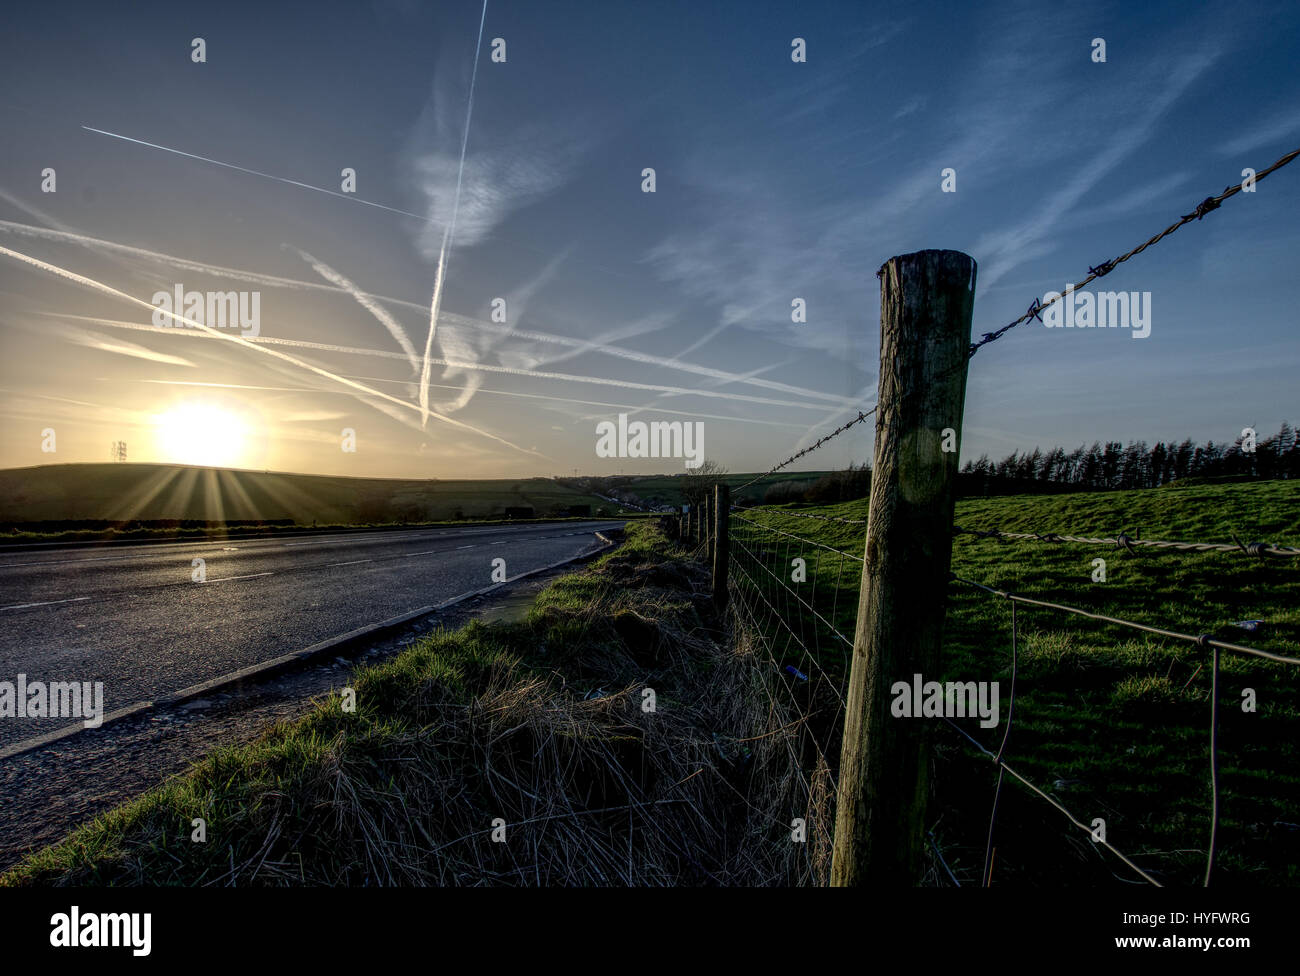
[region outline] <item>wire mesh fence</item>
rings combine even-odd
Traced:
[[[1201,858],[1200,883],[1208,885],[1216,870],[1223,799],[1220,738],[1225,656],[1248,659],[1264,669],[1251,679],[1276,680],[1278,666],[1292,670],[1300,661],[1294,654],[1247,646],[1211,633],[1187,633],[1168,625],[1133,620],[955,576],[954,586],[1008,605],[1006,665],[995,664],[997,641],[984,634],[982,669],[1008,673],[1009,702],[997,747],[988,746],[947,714],[930,715],[955,734],[959,748],[996,769],[979,873],[964,883],[993,884],[999,838],[1015,830],[999,820],[1007,801],[1002,788],[1010,781],[1060,815],[1093,855],[1105,852],[1107,870],[1118,880],[1161,887],[1175,876],[1163,860],[1168,853]],[[1043,716],[1023,717],[1024,702],[1017,708],[1018,683],[1023,680],[1024,611],[1067,619],[1058,629],[1100,627],[1135,632],[1155,648],[1170,642],[1187,645],[1203,658],[1184,689],[1205,669],[1210,685],[1205,705],[1204,762],[1208,786],[1204,845],[1167,853],[1142,843],[1140,830],[1125,832],[1130,844],[1111,843],[1105,818],[1083,812],[1061,796],[1071,781],[1061,778],[1045,787],[1025,760],[1020,740],[1043,723]],[[740,642],[754,651],[770,678],[765,687],[773,714],[789,717],[777,727],[786,738],[789,760],[809,772],[801,781],[801,819],[810,825],[806,877],[815,884],[826,881],[833,830],[830,824],[858,620],[867,519],[798,511],[733,507],[716,525],[729,539],[728,603],[730,619]],[[1300,556],[1300,548],[1271,542],[1171,541],[1133,538],[1121,531],[1111,536],[967,529],[953,524],[951,534],[1015,544],[1051,543],[1105,546],[1131,553],[1144,549],[1183,554],[1239,552],[1259,559]],[[1092,268],[1076,289],[1108,273],[1188,223],[1202,219],[1244,188],[1238,184],[1202,201],[1195,210],[1121,256]],[[739,487],[737,493],[810,454],[874,415],[879,427],[889,415],[878,403]],[[925,836],[935,864],[928,878],[936,884],[964,884],[946,855],[937,824],[925,824]],[[971,344],[967,358],[1020,324],[1039,318],[1048,305],[1035,300],[1025,314]],[[1256,182],[1300,156],[1298,149],[1255,175]],[[699,554],[709,553],[708,531],[699,526]],[[963,806],[967,817],[979,805],[972,789]],[[1012,730],[1023,729],[1012,750]]]
[[[806,771],[801,798],[806,821],[831,815],[828,792],[833,792],[858,607],[865,520],[787,510],[731,510],[726,517],[731,553],[729,589],[731,620],[742,640],[758,654],[771,679],[767,687],[772,710],[788,716],[779,729],[788,738],[788,759]],[[1220,801],[1218,737],[1223,653],[1286,666],[1300,665],[1300,658],[1208,634],[1194,634],[1019,593],[953,575],[953,585],[1007,604],[1007,707],[996,745],[982,743],[974,731],[943,715],[935,717],[970,759],[987,760],[996,771],[983,862],[977,877],[968,877],[965,884],[991,885],[999,835],[998,815],[1008,781],[1056,811],[1091,847],[1109,854],[1115,879],[1156,886],[1169,883],[1169,872],[1160,866],[1161,857],[1141,845],[1129,849],[1109,840],[1099,821],[1072,807],[1051,784],[1045,784],[1008,755],[1008,747],[1020,713],[1017,706],[1018,660],[1024,637],[1023,610],[1028,608],[1183,643],[1204,654],[1205,673],[1210,682],[1204,741],[1209,790],[1205,845],[1179,852],[1204,858],[1202,883],[1208,884],[1215,868]],[[810,839],[808,879],[823,882],[830,828]],[[962,885],[932,831],[928,838],[935,860],[934,883]],[[1029,544],[1043,539],[1069,541],[1066,535],[992,532],[966,534],[970,536]],[[1195,554],[1242,551],[1236,544],[1182,543],[1172,551],[1194,559]],[[842,535],[815,538],[788,530],[792,518]],[[694,548],[701,559],[709,549],[707,538]],[[995,668],[997,651],[988,647],[987,666]],[[967,813],[973,816],[980,800],[970,795]],[[1032,750],[1034,744],[1021,740],[1019,751]]]

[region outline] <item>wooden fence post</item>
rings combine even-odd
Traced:
[[[704,518],[703,536],[706,546],[706,559],[711,563],[712,558],[714,510],[712,491],[707,488],[704,498],[703,514]]]
[[[920,881],[928,794],[929,748],[933,719],[891,715],[894,682],[937,680],[950,560],[956,484],[976,272],[974,259],[951,250],[927,250],[892,258],[881,268],[881,342],[873,468],[863,570],[840,765],[831,883],[837,885],[913,886]]]
[[[711,559],[710,550],[711,518],[711,494],[706,486],[701,502],[701,527],[700,538],[705,548],[705,558],[707,562]]]
[[[712,597],[715,607],[720,611],[725,609],[727,602],[729,547],[729,486],[723,482],[715,486],[713,507],[714,517],[713,587]]]

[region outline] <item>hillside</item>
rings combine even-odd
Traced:
[[[570,506],[590,505],[592,513],[611,504],[593,495],[561,486],[551,479],[453,480],[381,479],[318,476],[156,464],[103,464],[48,465],[0,471],[0,525],[49,521],[92,520],[292,520],[300,524],[360,524],[501,516],[507,507],[531,507],[536,515],[567,514]]]

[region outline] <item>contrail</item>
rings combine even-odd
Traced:
[[[431,377],[431,362],[432,346],[436,330],[446,266],[447,254],[453,238],[458,214],[466,152],[471,119],[474,94],[488,0],[484,0],[483,4],[470,85],[468,91],[466,120],[463,133],[451,221],[444,233],[441,246],[430,311],[430,323],[424,353],[424,362],[419,391],[419,400],[423,424],[429,412],[429,395],[428,388]]]
[[[208,163],[248,174],[325,194],[403,216],[411,217],[426,223],[435,222],[426,214],[420,214],[385,205],[349,194],[278,176],[235,164],[165,146],[128,136],[88,126],[82,125],[83,130]],[[618,271],[590,261],[579,260],[586,266],[607,274],[629,279],[637,280],[635,276],[626,272]],[[517,246],[547,256],[553,255],[553,250],[529,244],[519,239],[509,239]]]
[[[250,348],[366,394],[408,409],[416,409],[413,404],[296,358],[269,348],[238,335],[220,332],[193,320],[135,297],[96,280],[31,256],[0,246],[0,253],[11,257],[47,272],[109,295],[143,307],[153,312],[161,311],[178,322],[200,330],[209,336],[233,342],[246,348]],[[494,440],[523,453],[546,457],[538,452],[523,448],[503,438],[433,411],[433,416],[449,425]]]
[[[735,393],[727,393],[699,388],[686,388],[601,377],[586,376],[466,361],[440,357],[430,357],[430,364],[455,368],[541,379],[557,380],[569,383],[584,383],[683,396],[693,396],[800,409],[824,409],[824,404],[785,400]],[[302,340],[265,336],[258,336],[240,340],[250,345],[279,345],[352,355],[358,355],[406,361],[402,353]],[[36,313],[57,317],[89,321],[108,326],[141,331],[202,338],[200,333],[180,332],[165,326],[155,326],[66,313]],[[227,334],[218,334],[223,338],[232,338]],[[147,305],[152,311],[157,306]],[[420,408],[408,403],[414,410]],[[839,412],[850,409],[844,406]]]
[[[425,415],[422,419],[422,425],[429,409],[429,388],[432,362],[431,356],[441,298],[441,293],[448,240],[448,231],[445,230],[441,246],[434,287],[430,305],[430,323],[425,346],[418,393],[419,407]]]
[[[159,150],[264,178],[326,194],[375,208],[427,221],[427,217],[356,197],[355,195],[344,193],[281,177],[207,157],[152,143],[131,137],[88,126],[82,125],[82,129]]]
[[[351,281],[335,270],[301,249],[293,248],[319,275],[349,294],[384,326],[398,343],[407,357],[413,370],[420,368],[417,353],[401,325],[381,305],[357,288]]]
[[[728,382],[735,382],[842,405],[846,408],[857,406],[858,402],[848,397],[803,388],[781,382],[750,377],[711,367],[702,366],[680,360],[687,350],[670,359],[591,340],[520,329],[449,313],[448,321],[478,330],[605,355],[647,365],[676,370]],[[71,232],[0,220],[0,231],[44,239],[65,241],[92,248],[100,248],[169,263],[177,267],[202,273],[282,287],[335,292],[347,291],[332,285],[219,266]],[[426,312],[427,305],[374,293],[360,292],[364,298]]]
[[[303,386],[297,387],[286,387],[185,380],[143,379],[136,382],[154,385],[233,389],[273,392],[296,392],[316,394],[332,394],[351,395],[346,391]],[[484,394],[589,406],[598,406],[625,411],[636,411],[645,409],[639,405],[587,400],[541,394],[531,394],[514,391],[480,388],[477,392]],[[679,415],[697,419],[709,419],[730,422],[789,428],[803,430],[805,425],[747,417],[705,414],[662,407],[655,409],[660,413]],[[351,375],[347,378],[376,383],[401,384],[408,381],[387,378]],[[436,383],[431,386],[437,389],[459,390],[456,386]],[[578,418],[584,421],[589,418]]]

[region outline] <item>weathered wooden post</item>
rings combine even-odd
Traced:
[[[705,548],[705,559],[708,559],[707,549],[708,539],[709,512],[707,488],[703,488],[705,494],[701,496],[700,505],[699,541]]]
[[[702,512],[703,516],[702,537],[705,544],[705,557],[707,562],[711,563],[712,557],[713,529],[713,493],[707,485],[703,499]]]
[[[714,605],[718,611],[724,610],[727,602],[727,594],[729,551],[729,486],[723,482],[715,486],[713,509],[714,517],[714,537],[712,593]]]
[[[881,268],[881,342],[873,468],[863,570],[841,756],[831,880],[832,885],[914,886],[920,879],[928,788],[929,741],[934,719],[891,715],[892,687],[898,681],[938,680],[952,529],[976,270],[973,258],[951,250],[927,250],[892,258]]]
[[[705,561],[708,561],[708,490],[705,486],[704,493],[699,500],[699,539],[705,546]]]

